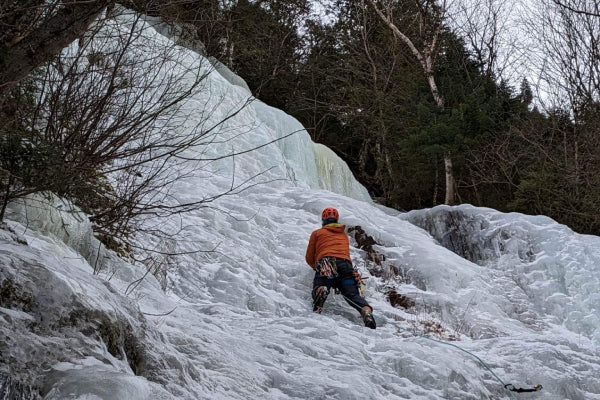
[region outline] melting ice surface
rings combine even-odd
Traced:
[[[34,281],[41,275],[53,290],[43,294],[49,311],[70,307],[73,297],[86,308],[118,313],[144,334],[145,355],[136,371],[92,337],[69,340],[67,354],[53,354],[51,348],[61,345],[65,332],[28,332],[0,348],[17,359],[45,365],[45,375],[29,379],[41,387],[45,399],[492,399],[517,398],[558,399],[600,399],[599,331],[600,287],[600,237],[578,235],[551,220],[464,206],[401,213],[373,204],[341,160],[323,146],[314,144],[298,122],[284,113],[255,100],[236,115],[219,134],[237,138],[223,145],[191,150],[190,154],[212,155],[245,150],[297,131],[294,135],[250,153],[211,163],[173,188],[174,202],[187,203],[225,191],[234,179],[239,182],[259,174],[263,183],[218,199],[208,207],[160,224],[179,233],[178,239],[158,244],[164,252],[189,252],[169,259],[168,286],[164,293],[151,275],[132,291],[130,284],[144,272],[113,256],[99,255],[87,221],[33,207],[12,206],[10,226],[29,243],[25,247],[3,232],[0,253],[7,274]],[[321,316],[311,313],[312,270],[303,262],[309,234],[319,226],[319,213],[325,206],[336,206],[346,226],[360,226],[379,243],[374,247],[386,260],[376,267],[354,241],[350,254],[365,276],[374,273],[367,281],[367,297],[375,309],[378,330],[364,329],[357,313],[338,296],[331,295]],[[183,110],[191,126],[199,108],[214,110],[210,118],[221,118],[248,98],[246,89],[213,70],[207,82],[209,94],[192,99]],[[27,326],[31,313],[0,308],[0,330],[10,337],[10,327]],[[544,385],[542,393],[510,395],[496,378],[516,386]],[[207,61],[196,53],[180,48],[188,67],[209,68]],[[392,288],[412,302],[410,308],[392,307],[386,294]],[[169,44],[169,40],[147,26],[144,40]],[[422,333],[443,341],[448,340],[466,351],[413,334]],[[100,275],[92,275],[94,262],[100,258],[105,266]],[[465,350],[484,359],[493,374]],[[114,23],[127,25],[127,17],[119,17]]]

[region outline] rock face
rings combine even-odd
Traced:
[[[483,215],[469,212],[465,208],[440,206],[426,211],[413,211],[406,214],[406,220],[415,225],[425,230],[445,248],[474,263],[481,264],[489,260],[498,258],[503,252],[505,242],[510,239],[510,235],[507,231],[499,230],[488,231],[490,227],[490,223]]]
[[[405,219],[415,225],[425,230],[444,247],[470,261],[481,265],[498,260],[502,255],[509,254],[514,255],[515,250],[521,260],[530,261],[534,258],[533,249],[527,238],[526,232],[521,232],[513,226],[503,226],[502,222],[496,223],[490,218],[490,214],[501,214],[495,211],[466,205],[456,207],[440,206],[432,209],[411,211],[405,215]],[[481,212],[486,210],[491,213]]]

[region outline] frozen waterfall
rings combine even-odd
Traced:
[[[200,120],[209,127],[235,111],[235,116],[222,125],[208,146],[198,146],[185,154],[190,160],[238,154],[215,162],[189,162],[189,174],[171,188],[172,202],[187,203],[223,192],[234,183],[258,177],[246,190],[225,196],[180,218],[151,221],[181,235],[165,244],[164,261],[168,267],[166,289],[142,268],[101,248],[84,216],[58,206],[54,200],[11,205],[9,219],[0,233],[0,386],[18,390],[20,399],[68,400],[243,399],[474,399],[600,399],[598,263],[600,259],[600,237],[579,235],[548,219],[466,206],[416,211],[405,214],[374,204],[343,162],[330,150],[313,142],[297,120],[257,100],[249,102],[248,89],[221,66],[217,71],[204,57],[182,46],[172,67],[190,71],[204,67],[209,73],[203,91],[181,107],[182,129],[197,126]],[[320,225],[320,211],[329,205],[340,209],[342,223],[373,240],[369,248],[352,234],[351,257],[367,279],[367,298],[374,308],[378,329],[365,329],[359,317],[339,296],[330,295],[322,315],[312,313],[310,294],[313,272],[303,261],[309,234]],[[149,53],[173,42],[146,23],[137,40]],[[516,386],[543,385],[544,391],[516,396],[506,391],[495,376]],[[111,27],[127,31],[131,15],[126,13],[108,22]],[[457,348],[427,339],[423,334],[465,350],[484,359],[494,375],[473,357]]]

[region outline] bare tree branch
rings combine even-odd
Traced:
[[[86,1],[73,1],[69,3],[61,4],[50,3],[46,8],[57,8],[56,13],[40,23],[32,32],[12,46],[4,46],[4,50],[0,56],[0,94],[12,88],[15,84],[28,75],[36,68],[51,60],[59,54],[62,49],[81,36],[100,13],[108,6],[112,4],[114,0],[90,0]]]
[[[585,8],[586,4],[583,5],[583,8],[577,8],[561,0],[552,0],[556,5],[574,13],[600,18],[599,4],[596,0],[594,7],[594,11],[590,11]]]

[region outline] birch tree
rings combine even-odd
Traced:
[[[444,110],[445,104],[444,96],[438,88],[435,76],[436,57],[440,49],[441,35],[447,15],[448,1],[444,0],[439,4],[434,0],[415,0],[414,4],[417,10],[418,28],[419,35],[414,37],[402,31],[395,22],[390,6],[380,6],[373,0],[367,0],[381,19],[391,30],[396,37],[409,48],[421,67],[427,80],[433,98],[439,110]],[[445,204],[450,205],[455,204],[456,194],[455,190],[456,186],[452,162],[452,154],[448,150],[444,155],[445,177]]]

